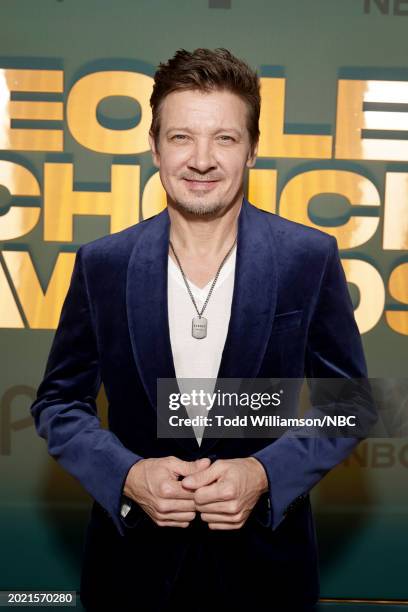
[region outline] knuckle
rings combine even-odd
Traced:
[[[225,486],[224,491],[224,496],[228,499],[234,499],[235,495],[235,487],[231,484],[229,484]]]
[[[164,497],[168,496],[171,494],[172,488],[169,482],[165,481],[159,484],[159,494]]]
[[[203,496],[199,488],[194,494],[194,500],[195,504],[201,505],[205,502],[204,501],[202,498]]]
[[[157,505],[157,511],[160,513],[164,513],[166,512],[168,508],[168,504],[167,503],[165,500],[158,500]]]

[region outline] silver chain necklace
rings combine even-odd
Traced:
[[[202,315],[207,305],[221,270],[223,266],[233,249],[237,240],[236,237],[233,244],[222,261],[218,269],[200,313],[195,300],[177,254],[171,241],[169,242],[183,277],[185,284],[198,316],[192,319],[192,336],[197,339],[201,339],[207,337],[207,319]]]

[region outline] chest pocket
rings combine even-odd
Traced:
[[[300,326],[302,318],[303,310],[295,310],[287,312],[278,314],[275,315],[274,319],[271,333],[274,334],[279,333],[298,328]]]

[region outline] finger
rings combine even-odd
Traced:
[[[202,505],[210,503],[218,502],[231,501],[228,488],[226,488],[224,483],[217,481],[210,485],[201,487],[195,492],[195,497],[194,497],[196,505]]]
[[[166,513],[160,512],[156,513],[156,520],[167,521],[189,522],[193,520],[196,516],[196,512],[192,511],[188,512],[177,512],[173,511],[173,512]]]
[[[196,502],[195,506],[196,510],[202,513],[210,513],[231,514],[235,514],[238,510],[236,502],[226,501],[214,501],[216,502],[200,503]],[[197,495],[198,498],[198,492]]]
[[[242,522],[243,520],[242,516],[236,514],[232,515],[218,513],[200,513],[201,519],[208,523],[223,523],[234,524]]]
[[[185,500],[163,499],[159,499],[155,506],[157,511],[164,514],[174,512],[196,512],[196,509],[194,500]]]
[[[186,489],[182,486],[181,481],[168,480],[163,482],[160,488],[159,493],[161,496],[167,499],[175,499],[194,500],[194,491]]]
[[[197,472],[208,468],[211,464],[211,460],[208,458],[203,458],[193,461],[189,461],[177,460],[173,468],[175,473],[184,477],[188,476]]]
[[[186,528],[191,524],[188,522],[168,521],[161,521],[159,520],[154,522],[160,527],[173,527]]]
[[[220,466],[215,462],[206,469],[201,470],[191,474],[183,479],[182,483],[183,487],[192,489],[196,489],[210,484],[216,480],[221,474]]]
[[[242,528],[243,524],[239,523],[240,524],[220,523],[209,523],[208,525],[209,529],[214,530],[234,530]]]
[[[204,469],[207,469],[211,464],[211,459],[207,457],[202,457],[194,462],[196,465],[196,471]]]

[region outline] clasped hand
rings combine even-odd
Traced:
[[[268,490],[268,480],[262,464],[252,457],[232,459],[220,459],[211,464],[209,457],[194,461],[183,461],[174,456],[169,457],[142,459],[131,468],[126,479],[124,490],[125,495],[136,501],[157,525],[164,526],[187,527],[199,511],[202,520],[206,522],[210,529],[238,529],[243,526],[261,494]]]

